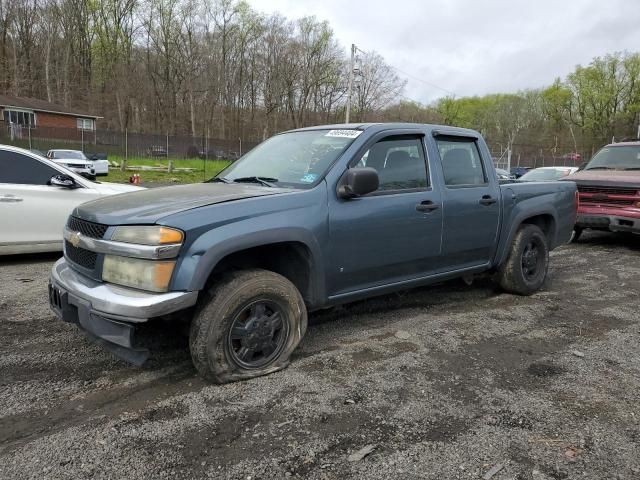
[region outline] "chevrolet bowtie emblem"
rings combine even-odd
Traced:
[[[70,235],[69,240],[69,242],[75,247],[77,248],[79,246],[81,238],[81,233],[79,232],[74,232]]]

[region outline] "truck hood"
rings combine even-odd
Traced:
[[[73,215],[93,222],[111,225],[136,224],[152,224],[158,222],[161,218],[191,209],[219,203],[291,192],[290,189],[263,187],[258,185],[244,184],[203,183],[150,189],[102,198],[82,204],[73,211]]]
[[[631,170],[627,171],[621,170],[583,170],[564,178],[563,180],[573,181],[581,185],[615,186],[634,187],[640,188],[640,170]]]

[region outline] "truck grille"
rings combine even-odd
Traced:
[[[73,246],[70,242],[65,240],[64,249],[67,260],[83,268],[91,271],[95,271],[98,256],[97,253],[81,248]],[[67,228],[72,231],[78,232],[87,237],[98,239],[103,238],[108,228],[107,225],[100,224],[81,219],[70,215],[67,224]]]
[[[82,267],[90,270],[94,270],[96,265],[97,253],[73,246],[69,241],[65,241],[65,255],[67,259],[76,264]]]
[[[595,199],[591,197],[581,197],[580,200],[581,203],[590,204],[613,205],[628,206],[633,205],[634,201],[632,200],[612,198],[602,199]]]
[[[80,232],[83,235],[93,238],[103,238],[108,226],[83,220],[76,217],[70,216],[67,223],[68,230]]]
[[[577,188],[580,193],[596,194],[598,193],[610,195],[618,195],[635,196],[639,190],[635,188],[611,187],[590,186],[582,185],[578,185]]]
[[[578,185],[579,197],[580,203],[593,206],[614,207],[624,208],[636,204],[640,199],[640,193],[639,189],[631,187],[626,187],[587,185]]]

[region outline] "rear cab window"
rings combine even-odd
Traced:
[[[488,183],[488,179],[476,141],[472,138],[458,137],[437,137],[436,141],[443,169],[445,184],[447,187],[476,186],[483,186]]]

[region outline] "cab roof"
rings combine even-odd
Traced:
[[[369,133],[376,133],[381,131],[394,130],[418,129],[425,130],[429,133],[438,132],[444,135],[449,134],[454,135],[469,136],[478,138],[482,137],[477,131],[465,128],[433,124],[406,123],[398,122],[389,122],[387,123],[348,123],[311,126],[287,131],[281,133],[286,133],[302,131],[323,130],[358,130],[365,131]]]
[[[636,141],[626,141],[613,143],[605,145],[603,148],[616,147],[632,146],[636,146],[640,147],[640,140]]]

